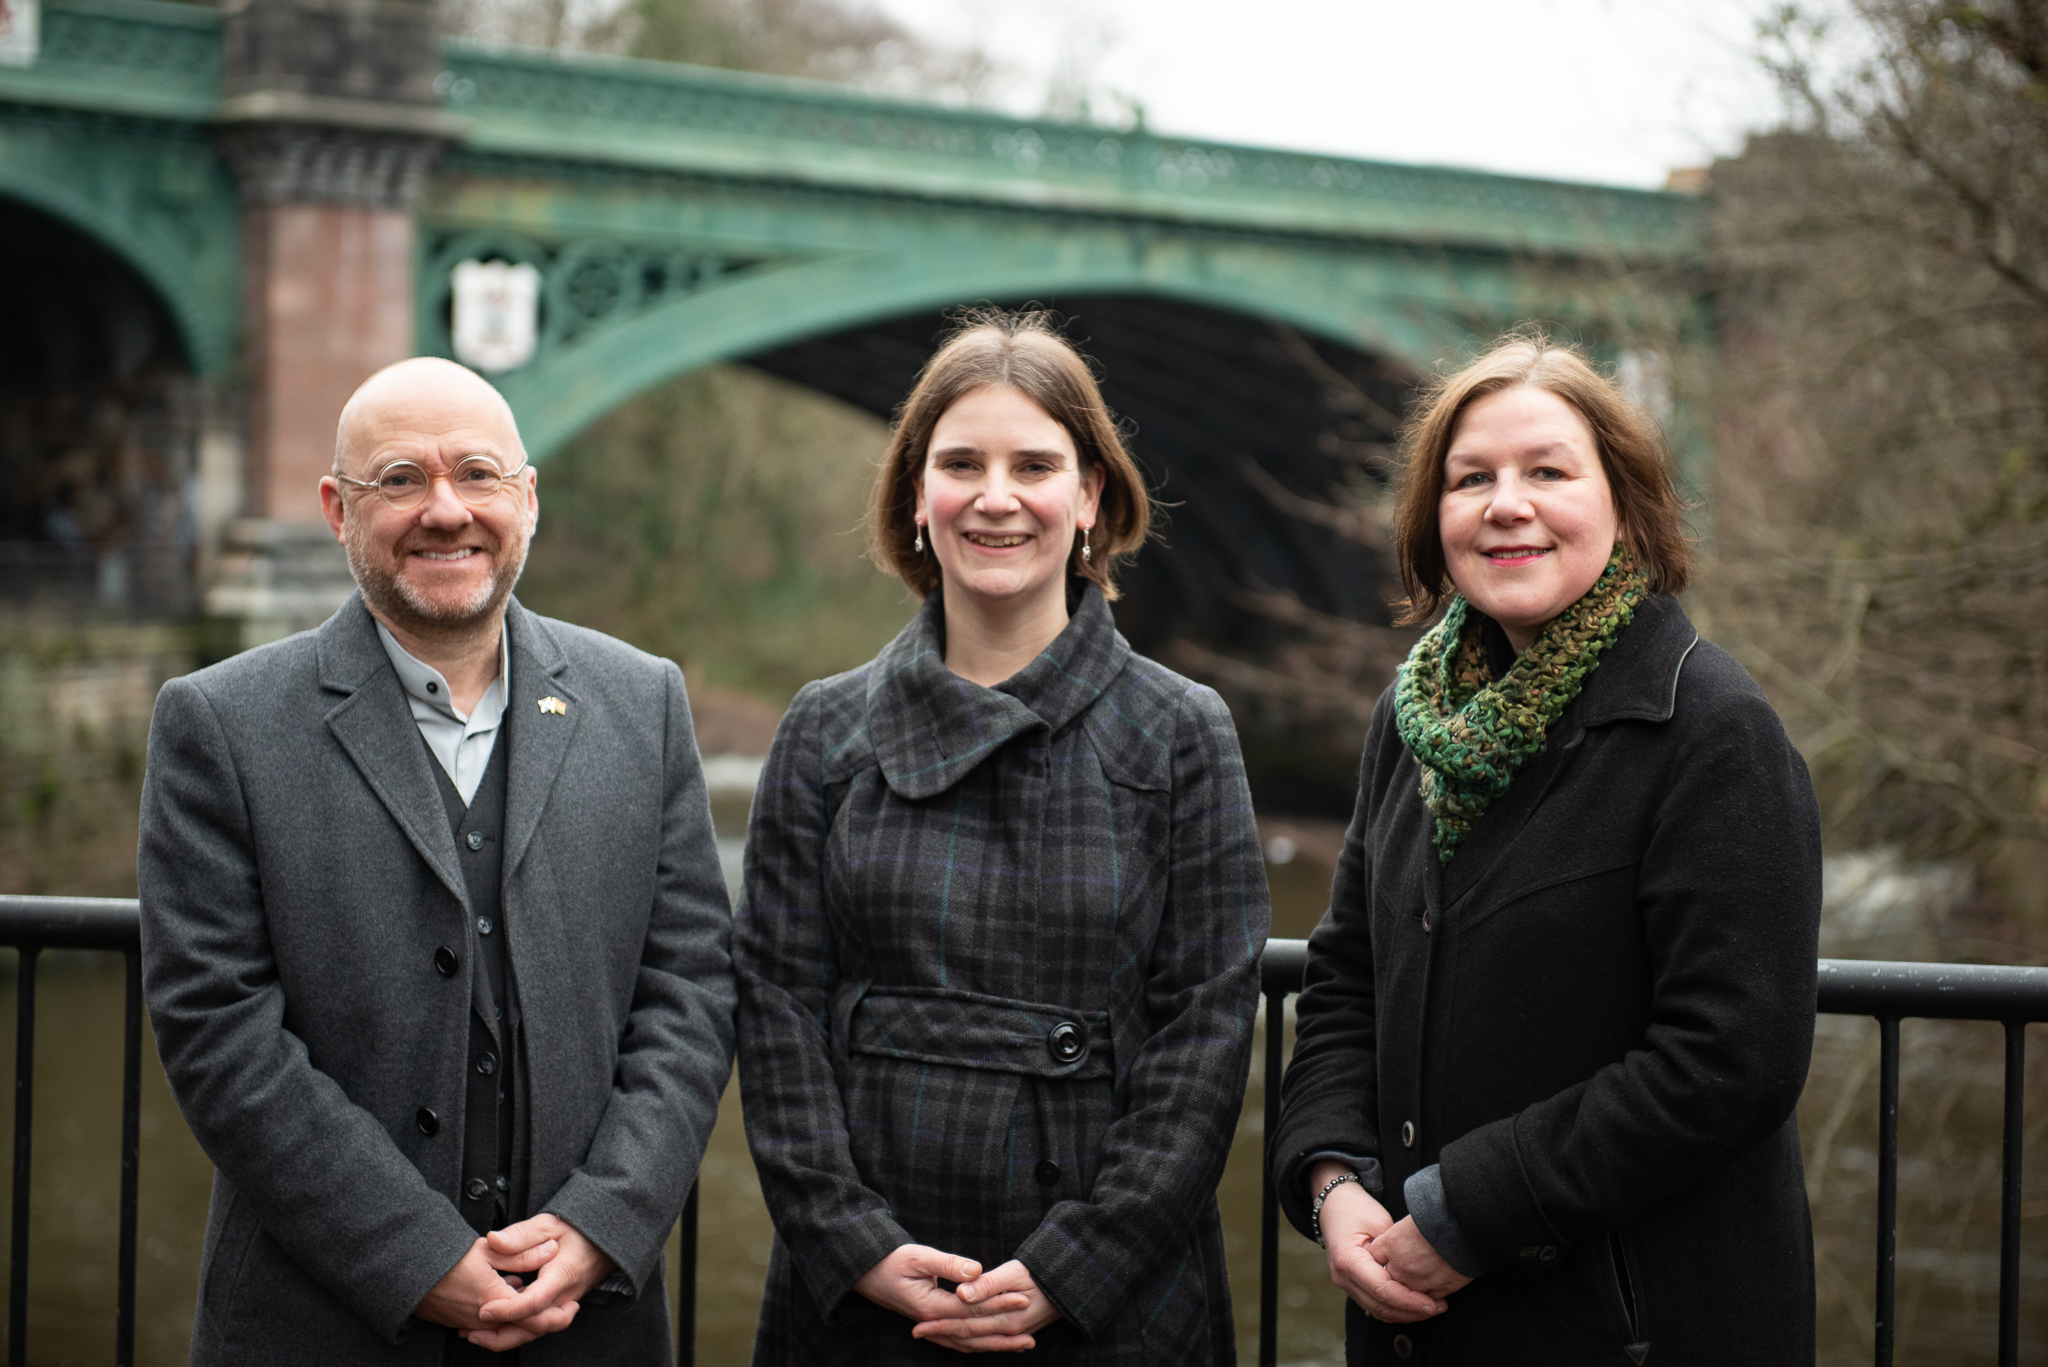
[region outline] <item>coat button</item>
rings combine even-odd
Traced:
[[[497,1066],[497,1060],[493,1054],[487,1052],[478,1056],[475,1062],[476,1071],[481,1075],[488,1076],[494,1074]]]
[[[1401,1140],[1403,1147],[1408,1148],[1414,1147],[1416,1139],[1415,1127],[1412,1121],[1403,1121],[1401,1128]]]
[[[453,950],[445,945],[435,951],[433,961],[437,970],[445,977],[453,977],[460,968],[460,960]]]
[[[509,1191],[509,1180],[507,1174],[499,1173],[496,1178],[496,1188],[501,1193],[505,1193]]]
[[[440,1120],[436,1112],[429,1108],[421,1107],[416,1114],[416,1126],[422,1134],[431,1137],[437,1134],[440,1128]]]
[[[1432,932],[1432,920],[1429,912],[1426,910],[1422,913],[1421,920],[1421,928],[1426,933]]]
[[[471,1178],[467,1184],[465,1190],[470,1200],[482,1200],[490,1193],[490,1186],[480,1178]]]
[[[477,917],[477,928],[480,935],[488,936],[494,932],[494,924],[489,917]]]
[[[1555,1261],[1561,1251],[1555,1246],[1543,1246],[1538,1255],[1539,1261],[1546,1263]]]
[[[1080,1026],[1070,1021],[1063,1021],[1053,1027],[1047,1035],[1047,1047],[1050,1055],[1055,1062],[1064,1065],[1071,1064],[1081,1059],[1087,1050],[1086,1036]]]
[[[1036,1164],[1035,1175],[1039,1185],[1050,1187],[1057,1185],[1061,1175],[1061,1169],[1055,1161],[1050,1159],[1042,1159]]]
[[[1405,1360],[1412,1358],[1415,1352],[1415,1347],[1411,1338],[1405,1334],[1397,1334],[1393,1340],[1392,1345],[1395,1356],[1400,1359]]]
[[[478,851],[484,846],[485,838],[481,832],[473,831],[466,836],[467,847],[472,851]]]

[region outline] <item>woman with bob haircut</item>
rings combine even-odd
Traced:
[[[1760,690],[1732,657],[1700,638],[1676,599],[1689,569],[1679,502],[1659,430],[1574,348],[1513,334],[1425,394],[1408,427],[1395,542],[1412,622],[1433,620],[1376,706],[1363,754],[1359,795],[1325,917],[1311,938],[1298,1037],[1267,1159],[1288,1218],[1326,1248],[1331,1279],[1346,1291],[1348,1361],[1448,1364],[1802,1364],[1814,1361],[1813,1256],[1795,1108],[1806,1075],[1814,1023],[1820,876],[1818,812],[1807,769]]]
[[[1234,1341],[1216,1191],[1244,1092],[1268,907],[1263,865],[1232,721],[1216,694],[1134,654],[1110,618],[1115,569],[1148,535],[1147,492],[1087,365],[1039,313],[973,313],[930,359],[903,407],[873,491],[870,554],[925,599],[916,618],[868,666],[805,686],[780,726],[755,797],[733,951],[740,986],[739,1069],[749,1141],[776,1231],[754,1357],[756,1364],[884,1364],[947,1361],[953,1351],[1019,1351],[1062,1363],[1233,1363]]]

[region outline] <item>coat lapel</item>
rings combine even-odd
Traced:
[[[1581,693],[1552,726],[1545,750],[1524,767],[1504,794],[1482,816],[1443,873],[1443,901],[1453,908],[1489,884],[1488,876],[1533,817],[1578,752],[1587,729],[1623,720],[1669,721],[1675,709],[1678,675],[1700,637],[1675,599],[1664,593],[1647,597],[1588,678]]]
[[[541,820],[557,778],[573,744],[584,711],[565,679],[570,663],[540,619],[513,600],[507,614],[511,676],[506,715],[508,725],[499,742],[511,744],[507,782],[504,874],[509,878],[519,864]]]
[[[320,629],[317,643],[322,687],[347,695],[326,715],[327,726],[423,860],[466,909],[469,899],[447,814],[429,764],[433,762],[418,733],[403,688],[375,632],[374,623],[358,593]]]

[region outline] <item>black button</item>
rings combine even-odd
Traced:
[[[480,1200],[486,1197],[490,1191],[489,1185],[482,1178],[473,1178],[466,1184],[466,1193],[471,1200]]]
[[[487,936],[493,932],[494,924],[489,917],[478,917],[477,922],[477,928],[480,935]]]
[[[486,841],[481,832],[473,831],[465,837],[467,846],[472,851],[480,850]]]
[[[1432,929],[1432,921],[1429,913],[1426,909],[1421,916],[1421,927],[1425,933],[1430,933]]]
[[[1061,1169],[1055,1161],[1050,1159],[1042,1159],[1036,1164],[1035,1171],[1036,1179],[1040,1185],[1047,1187],[1055,1186],[1060,1179]]]
[[[1540,1251],[1538,1257],[1540,1261],[1546,1263],[1554,1261],[1559,1255],[1560,1250],[1555,1246],[1544,1246]]]
[[[1412,1121],[1404,1121],[1401,1127],[1401,1140],[1403,1147],[1410,1148],[1414,1147],[1416,1139],[1415,1127]]]
[[[440,1120],[436,1112],[429,1108],[421,1107],[416,1114],[416,1124],[422,1134],[431,1137],[437,1134],[440,1128]]]
[[[460,968],[460,960],[454,951],[445,945],[436,950],[433,957],[434,965],[443,976],[453,977]]]
[[[1404,1334],[1397,1334],[1393,1340],[1393,1350],[1396,1357],[1405,1360],[1413,1358],[1415,1350],[1414,1343],[1410,1337]]]
[[[487,1052],[478,1056],[475,1062],[475,1066],[478,1073],[485,1076],[494,1075],[497,1065],[497,1060],[493,1054]]]
[[[1069,1020],[1056,1024],[1047,1035],[1047,1048],[1054,1061],[1062,1065],[1071,1064],[1082,1058],[1088,1049],[1085,1034],[1079,1025]]]
[[[426,686],[427,690],[431,693],[436,693],[440,690],[437,682],[429,681]]]

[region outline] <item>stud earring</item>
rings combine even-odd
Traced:
[[[914,549],[916,553],[922,554],[924,550],[924,544],[923,533],[924,527],[921,522],[917,524],[917,533],[914,542]]]
[[[1082,551],[1084,562],[1092,560],[1092,551],[1089,542],[1090,528],[1083,526],[1083,546]]]

